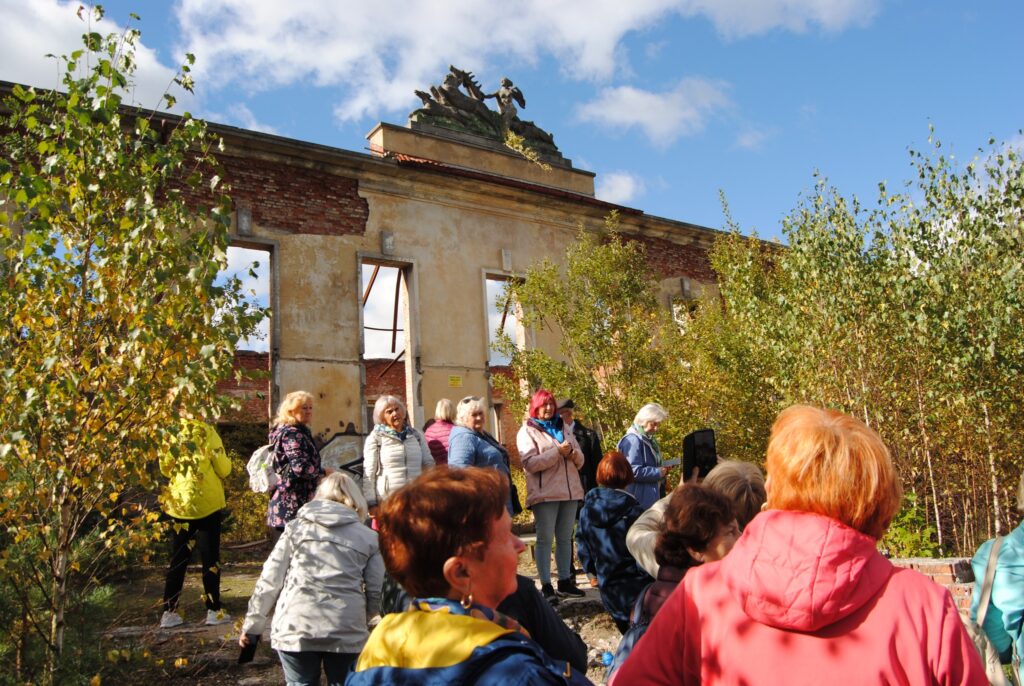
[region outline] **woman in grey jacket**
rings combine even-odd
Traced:
[[[272,608],[271,646],[278,651],[287,684],[319,684],[321,667],[331,685],[343,683],[349,667],[362,649],[368,637],[368,621],[379,613],[384,566],[378,547],[377,534],[363,524],[367,514],[367,505],[357,485],[349,476],[338,471],[325,478],[318,487],[314,499],[302,507],[293,521],[289,522],[266,562],[249,603],[239,642],[243,648],[263,634]]]

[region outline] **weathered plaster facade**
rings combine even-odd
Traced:
[[[490,396],[485,297],[485,278],[511,276],[543,258],[558,259],[580,225],[597,230],[612,209],[619,209],[622,233],[647,244],[651,269],[660,280],[665,301],[697,295],[703,287],[715,287],[706,252],[718,232],[595,200],[593,173],[554,165],[549,172],[487,140],[461,134],[449,136],[380,124],[368,135],[371,154],[362,154],[225,127],[214,127],[225,139],[226,153],[221,157],[235,202],[234,243],[269,250],[271,261],[271,408],[287,392],[305,388],[317,398],[313,431],[328,438],[351,422],[365,433],[364,407],[379,392],[376,372],[368,376],[361,357],[363,338],[360,265],[365,261],[401,267],[406,278],[408,310],[405,315],[404,395],[419,427],[441,397]],[[524,331],[525,344],[555,350],[557,342]],[[389,389],[396,385],[394,373],[389,372]]]

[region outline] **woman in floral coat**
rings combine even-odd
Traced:
[[[331,470],[322,469],[320,456],[309,427],[312,418],[313,397],[305,391],[295,391],[287,395],[281,403],[269,441],[274,448],[273,469],[280,477],[280,481],[274,489],[268,507],[267,525],[272,529],[282,533],[288,521],[294,519],[299,509],[312,499],[320,479]]]

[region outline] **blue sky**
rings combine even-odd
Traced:
[[[883,0],[554,0],[523,2],[377,0],[373,2],[194,0],[151,2],[105,2],[107,31],[125,25],[132,10],[141,16],[142,44],[153,51],[142,56],[137,95],[142,105],[154,104],[186,49],[197,54],[197,98],[183,98],[183,106],[202,118],[352,150],[365,149],[365,135],[378,120],[401,123],[418,102],[411,91],[439,82],[449,63],[473,71],[485,88],[495,88],[501,76],[510,76],[526,95],[527,108],[520,114],[552,132],[563,154],[596,173],[600,196],[655,214],[717,228],[723,225],[718,192],[724,191],[740,228],[771,238],[819,169],[845,193],[873,202],[878,181],[897,183],[909,175],[907,147],[924,147],[930,122],[947,147],[967,158],[990,137],[1017,142],[1024,118],[1020,29],[1024,24],[1024,4],[1007,0],[977,2],[887,2]],[[72,51],[82,27],[74,12],[79,4],[44,0],[0,0],[0,79],[54,86],[57,71],[42,55]]]
[[[931,123],[947,149],[966,160],[991,137],[1015,145],[1024,144],[1024,90],[1022,84],[1024,2],[1004,0],[978,2],[855,0],[546,0],[392,0],[332,2],[328,0],[176,0],[103,2],[108,15],[99,30],[118,30],[133,11],[141,16],[142,49],[135,96],[141,106],[154,106],[185,51],[196,53],[197,96],[181,98],[181,107],[209,120],[357,151],[365,149],[365,135],[378,120],[401,124],[418,103],[412,90],[439,83],[449,63],[474,72],[486,90],[494,90],[502,76],[509,76],[527,97],[521,116],[552,132],[562,152],[580,167],[596,172],[598,196],[656,215],[716,228],[724,226],[718,191],[724,192],[741,230],[778,238],[780,221],[812,186],[817,169],[844,193],[872,204],[879,180],[895,186],[910,175],[908,147],[924,148]],[[46,86],[57,85],[57,68],[42,55],[73,51],[84,27],[74,14],[79,3],[54,0],[0,0],[0,79]]]

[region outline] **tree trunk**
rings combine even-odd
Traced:
[[[1002,514],[999,499],[998,477],[995,462],[995,456],[991,440],[990,421],[987,403],[983,402],[982,406],[984,418],[986,444],[991,482],[991,491],[993,506],[993,520],[995,535],[998,535],[1001,530]]]
[[[58,500],[61,504],[57,528],[57,542],[54,552],[53,570],[54,576],[51,588],[51,618],[49,642],[44,683],[50,686],[57,683],[57,673],[61,663],[65,625],[65,614],[67,602],[69,560],[72,546],[69,506],[67,502],[68,494],[65,486]]]
[[[926,460],[926,464],[934,511],[938,547],[943,548],[943,533],[939,507],[939,502],[930,451],[930,443],[924,420],[924,409],[919,378],[915,379],[916,393],[918,404],[918,424],[922,442],[922,447]]]

